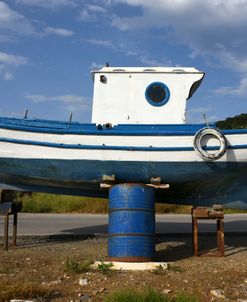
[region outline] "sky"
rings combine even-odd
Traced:
[[[23,117],[27,108],[29,118],[37,118],[69,121],[70,113],[73,112],[73,121],[90,122],[93,91],[93,83],[90,71],[103,67],[107,61],[112,66],[140,67],[173,66],[194,67],[206,73],[203,83],[188,103],[187,123],[199,123],[204,121],[203,115],[206,114],[207,122],[215,121],[247,112],[247,0],[90,0],[0,0],[0,116]]]

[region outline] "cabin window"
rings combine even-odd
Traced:
[[[154,106],[162,106],[166,104],[169,100],[170,96],[170,92],[168,88],[164,83],[159,82],[155,82],[153,83],[152,83],[146,88],[145,95],[146,98],[149,103]]]

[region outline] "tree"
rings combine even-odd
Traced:
[[[244,113],[233,117],[230,117],[225,120],[216,122],[217,127],[221,129],[240,129],[247,128],[247,114]]]

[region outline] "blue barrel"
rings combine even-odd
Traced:
[[[108,249],[108,256],[111,261],[141,262],[151,261],[155,254],[155,196],[153,188],[140,184],[120,184],[112,187],[109,194],[109,226]]]

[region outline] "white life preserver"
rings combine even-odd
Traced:
[[[217,160],[221,158],[225,153],[227,148],[227,143],[226,139],[224,135],[220,130],[212,128],[203,128],[198,131],[195,135],[194,139],[193,144],[194,149],[201,158],[208,160]],[[217,149],[215,153],[209,152],[203,148],[202,141],[202,140],[206,135],[210,135],[218,140],[220,143],[219,149]]]

